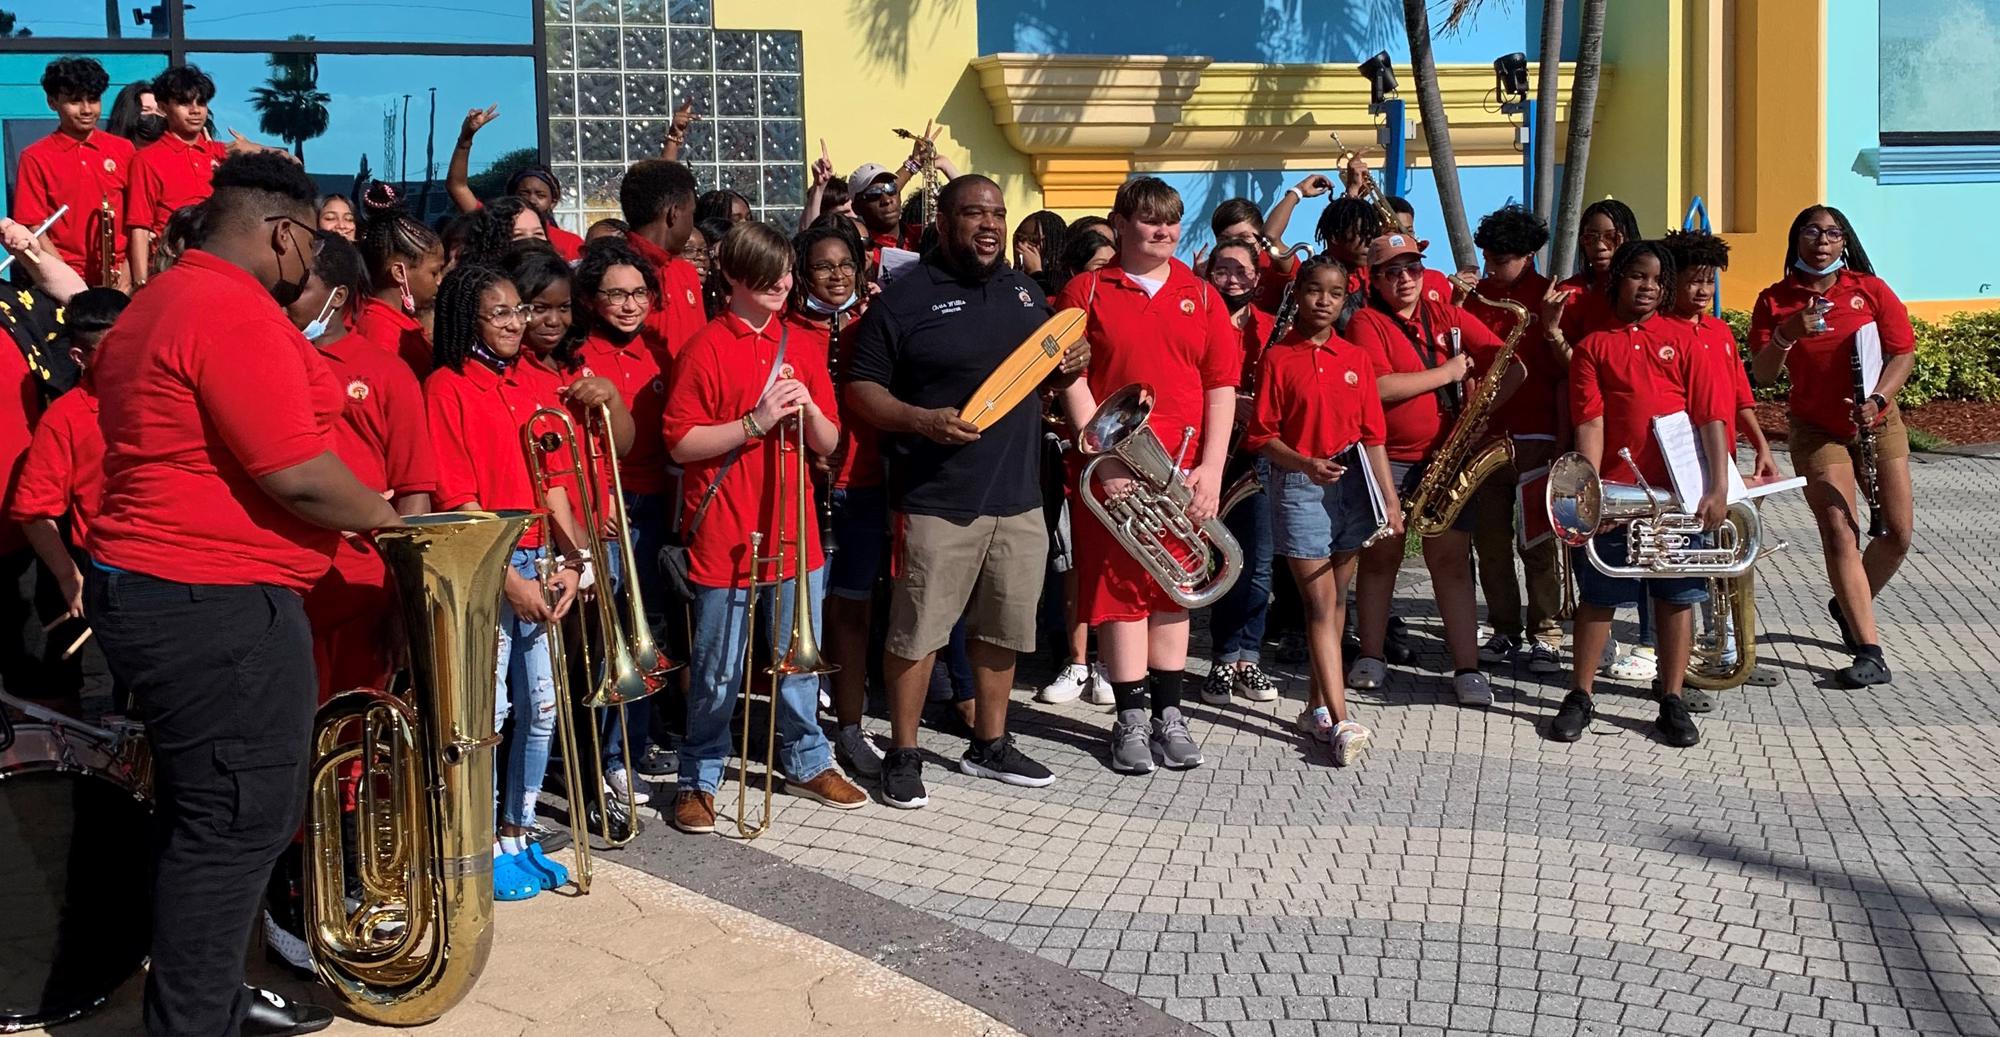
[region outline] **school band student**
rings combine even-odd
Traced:
[[[213,172],[228,155],[226,147],[208,134],[208,106],[217,91],[212,79],[194,65],[171,66],[154,79],[153,91],[166,121],[166,133],[133,155],[124,210],[132,283],[143,284],[152,272],[149,252],[175,210],[204,200],[210,195]]]
[[[837,410],[825,355],[789,334],[783,314],[792,285],[792,249],[783,236],[768,226],[746,221],[724,235],[717,259],[730,291],[729,307],[681,349],[667,401],[665,438],[672,459],[686,468],[682,485],[683,533],[687,539],[693,632],[687,717],[671,823],[686,833],[715,831],[715,798],[731,743],[730,719],[742,687],[748,639],[764,631],[778,631],[771,653],[782,655],[802,589],[817,624],[824,587],[824,560],[815,521],[799,529],[798,493],[806,496],[806,516],[818,515],[811,480],[799,480],[799,448],[826,457],[838,444]],[[861,808],[868,797],[839,771],[818,721],[819,677],[803,674],[784,677],[774,698],[779,739],[774,756],[786,789],[838,809]],[[753,565],[752,533],[770,534],[758,550],[766,558],[784,551],[783,565]],[[752,586],[758,597],[759,632],[748,628]]]
[[[1915,368],[1915,334],[1906,308],[1895,292],[1878,276],[1850,221],[1837,208],[1815,204],[1801,211],[1791,226],[1783,277],[1760,293],[1752,312],[1751,346],[1759,383],[1770,383],[1782,372],[1790,378],[1791,453],[1796,471],[1807,478],[1806,499],[1814,514],[1833,595],[1827,607],[1853,661],[1834,675],[1844,687],[1857,688],[1888,683],[1892,676],[1883,651],[1874,601],[1899,569],[1912,542],[1914,517],[1907,431],[1895,399]],[[1886,533],[1861,543],[1866,528],[1856,460],[1861,448],[1857,421],[1873,429],[1876,477]],[[1871,392],[1854,388],[1852,361],[1870,324],[1881,354],[1881,375]]]
[[[1291,331],[1264,356],[1255,407],[1243,445],[1267,462],[1275,477],[1264,482],[1273,498],[1273,550],[1287,560],[1305,608],[1312,679],[1307,703],[1297,722],[1302,733],[1328,745],[1337,767],[1358,763],[1373,734],[1350,716],[1340,653],[1347,595],[1364,542],[1379,528],[1369,484],[1379,487],[1384,516],[1392,532],[1401,532],[1401,508],[1385,447],[1386,423],[1371,356],[1334,330],[1346,297],[1349,272],[1331,256],[1316,256],[1300,264],[1292,294],[1298,312]]]
[[[671,378],[673,361],[691,338],[708,323],[700,274],[684,255],[695,222],[696,184],[692,173],[678,162],[651,158],[631,165],[620,184],[620,206],[629,228],[625,241],[640,258],[653,266],[659,290],[641,334],[662,370]],[[715,248],[720,236],[709,243]]]
[[[68,210],[46,233],[45,239],[88,284],[122,286],[125,279],[125,198],[134,150],[131,142],[96,128],[109,78],[100,64],[90,58],[66,56],[49,63],[40,79],[46,102],[59,121],[55,130],[22,150],[16,171],[12,215],[33,228],[67,204]],[[100,242],[108,219],[114,247],[109,271],[103,268]]]
[[[446,260],[444,245],[435,232],[402,210],[394,188],[379,182],[370,185],[364,195],[365,212],[359,243],[373,291],[360,301],[353,320],[353,331],[385,352],[400,358],[419,380],[431,373],[433,361],[429,327],[434,315],[434,303],[445,272]]]
[[[1155,390],[1149,425],[1175,463],[1187,469],[1188,518],[1197,525],[1217,515],[1241,371],[1240,335],[1218,293],[1175,257],[1184,207],[1178,192],[1157,177],[1137,177],[1119,188],[1111,213],[1118,258],[1113,265],[1072,279],[1053,306],[1087,310],[1090,360],[1087,376],[1070,385],[1062,396],[1073,428],[1084,428],[1101,401],[1128,384],[1144,381]],[[1204,758],[1181,710],[1190,617],[1094,516],[1081,512],[1071,526],[1076,542],[1080,613],[1094,628],[1119,712],[1111,735],[1113,768],[1128,774],[1153,771],[1156,757],[1173,769],[1199,766]],[[1075,492],[1115,496],[1131,488],[1132,474],[1107,462],[1101,486],[1079,486]]]
[[[565,261],[575,262],[580,259],[584,239],[556,223],[552,212],[562,199],[562,185],[553,172],[543,166],[529,166],[517,170],[510,175],[503,189],[503,197],[517,199],[540,228],[540,233]],[[469,170],[470,155],[477,132],[500,115],[498,104],[482,109],[470,109],[464,119],[447,168],[446,189],[454,204],[463,213],[479,212],[483,204],[470,187]]]
[[[1653,419],[1686,411],[1700,439],[1706,457],[1705,490],[1694,509],[1704,528],[1714,530],[1726,517],[1727,468],[1734,463],[1723,420],[1734,404],[1733,390],[1702,357],[1703,349],[1685,324],[1660,314],[1672,291],[1676,271],[1671,254],[1659,242],[1639,240],[1621,246],[1598,282],[1606,297],[1610,326],[1577,342],[1571,355],[1569,399],[1577,449],[1605,480],[1635,482],[1622,452],[1628,451],[1647,485],[1673,487],[1653,426]],[[1576,742],[1594,719],[1595,664],[1608,640],[1613,610],[1650,596],[1658,651],[1660,707],[1654,730],[1665,745],[1685,748],[1699,743],[1699,731],[1681,694],[1692,641],[1692,607],[1707,600],[1705,578],[1639,579],[1611,577],[1597,569],[1580,548],[1572,548],[1577,587],[1572,666],[1575,684],[1549,725],[1548,736],[1558,742]],[[1626,565],[1630,548],[1622,528],[1596,536],[1595,551],[1610,566]]]

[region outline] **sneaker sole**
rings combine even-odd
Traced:
[[[686,825],[676,819],[670,823],[677,830],[687,834],[712,834],[716,831],[716,827],[713,823],[706,826]]]
[[[1212,695],[1203,690],[1200,694],[1200,700],[1206,705],[1219,707],[1228,705],[1231,700],[1230,694]]]
[[[1155,745],[1152,750],[1158,764],[1168,769],[1179,770],[1187,770],[1201,767],[1205,762],[1205,758],[1198,754],[1192,761],[1176,762],[1161,749]]]
[[[1479,709],[1490,708],[1493,704],[1493,699],[1490,694],[1479,698],[1469,699],[1462,697],[1458,697],[1458,704],[1463,708],[1475,708]]]
[[[1272,688],[1264,691],[1245,691],[1240,694],[1248,701],[1258,703],[1266,703],[1275,701],[1280,697],[1276,689]]]
[[[988,778],[1019,787],[1038,788],[1046,787],[1054,783],[1055,779],[1053,773],[1045,778],[1035,778],[989,768],[968,760],[961,759],[959,766],[961,773],[978,777]]]
[[[885,804],[893,808],[907,810],[921,809],[927,806],[929,801],[927,795],[905,800],[898,800],[884,793],[882,799]]]
[[[1527,666],[1530,673],[1548,675],[1562,672],[1562,667],[1560,663],[1531,663]]]
[[[1095,706],[1109,706],[1115,704],[1116,700],[1114,695],[1108,693],[1101,695],[1093,693],[1084,697],[1088,703]]]
[[[1051,695],[1045,689],[1036,693],[1035,701],[1045,704],[1064,704],[1077,700],[1081,695],[1081,688],[1076,693]]]
[[[1565,744],[1569,744],[1579,741],[1583,735],[1590,732],[1591,722],[1587,720],[1575,737],[1566,737],[1552,729],[1548,735],[1549,740]]]
[[[1142,767],[1136,766],[1123,765],[1113,762],[1111,766],[1114,771],[1124,774],[1138,775],[1151,773],[1156,769],[1154,765],[1150,763]]]

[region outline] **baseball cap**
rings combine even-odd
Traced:
[[[1412,236],[1399,232],[1393,232],[1376,236],[1370,246],[1368,260],[1370,266],[1379,266],[1399,257],[1413,255],[1421,257],[1424,253],[1424,243]]]
[[[849,192],[857,197],[877,180],[884,176],[893,176],[892,171],[885,166],[878,163],[867,163],[859,167],[848,179]]]

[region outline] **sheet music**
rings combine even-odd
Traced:
[[[1346,458],[1338,464],[1353,465],[1360,467],[1368,493],[1375,520],[1378,526],[1387,520],[1388,515],[1384,495],[1362,444],[1357,442],[1335,455],[1336,459]]]
[[[1666,461],[1678,505],[1683,512],[1691,515],[1694,505],[1706,491],[1706,460],[1700,439],[1688,415],[1684,411],[1656,417],[1652,420],[1654,435]],[[1732,456],[1726,467],[1728,483],[1726,502],[1733,503],[1746,499],[1749,493]]]
[[[885,247],[880,250],[878,281],[884,288],[914,269],[920,260],[920,253],[893,247]]]
[[[1522,548],[1534,547],[1554,535],[1547,504],[1547,481],[1551,466],[1545,465],[1519,474],[1517,481],[1517,502],[1520,518],[1517,528],[1517,538]]]
[[[1879,326],[1876,322],[1870,322],[1855,332],[1854,345],[1861,359],[1862,379],[1864,396],[1875,392],[1879,386],[1883,364],[1883,358]]]

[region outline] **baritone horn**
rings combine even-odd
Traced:
[[[825,660],[818,645],[805,536],[811,516],[810,456],[802,413],[781,422],[773,448],[781,452],[777,461],[770,535],[758,530],[750,534],[749,553],[751,566],[743,666],[739,788],[735,820],[739,837],[747,843],[769,830],[771,822],[776,769],[777,721],[784,681],[793,676],[832,674],[839,668]],[[771,634],[771,665],[762,671],[769,676],[762,812],[758,823],[750,824],[748,808],[752,716],[751,701],[755,695],[755,655],[759,596],[765,588],[780,588],[787,582],[781,573],[789,559],[796,571],[790,582],[793,603],[791,627],[787,641],[781,648],[775,622]],[[784,530],[788,502],[796,524],[790,536]],[[772,580],[759,580],[759,568],[768,564],[773,570]],[[761,553],[767,540],[773,546],[771,555]]]
[[[1181,478],[1181,458],[1171,457],[1147,423],[1155,403],[1152,389],[1141,382],[1123,387],[1104,400],[1077,435],[1077,450],[1091,459],[1081,474],[1078,492],[1086,506],[1178,605],[1190,610],[1206,607],[1222,597],[1241,573],[1243,562],[1241,547],[1220,519],[1233,506],[1257,491],[1256,479],[1240,480],[1221,500],[1217,515],[1197,525],[1186,516],[1193,494]],[[1128,494],[1101,500],[1092,479],[1101,464],[1114,457],[1132,472],[1133,488]],[[1184,429],[1180,451],[1183,455],[1196,430]]]
[[[356,1015],[384,1025],[416,1025],[435,1020],[466,996],[482,969],[490,950],[493,903],[495,680],[500,595],[510,553],[533,514],[516,512],[421,514],[371,534],[396,589],[409,645],[411,681],[407,697],[368,689],[340,693],[319,709],[315,718],[305,849],[305,930],[316,972]],[[351,788],[356,795],[353,846],[344,833],[342,797]],[[359,893],[350,907],[349,882]]]
[[[1703,529],[1698,517],[1681,511],[1672,491],[1647,484],[1627,448],[1618,452],[1638,481],[1627,484],[1603,479],[1582,455],[1574,452],[1559,457],[1551,467],[1546,500],[1552,527],[1559,540],[1572,547],[1584,547],[1590,564],[1601,572],[1617,578],[1736,578],[1752,570],[1762,550],[1761,524],[1755,507],[1740,501],[1729,505],[1729,520],[1712,533]],[[1594,537],[1622,526],[1628,539],[1627,564],[1612,565],[1599,556]]]

